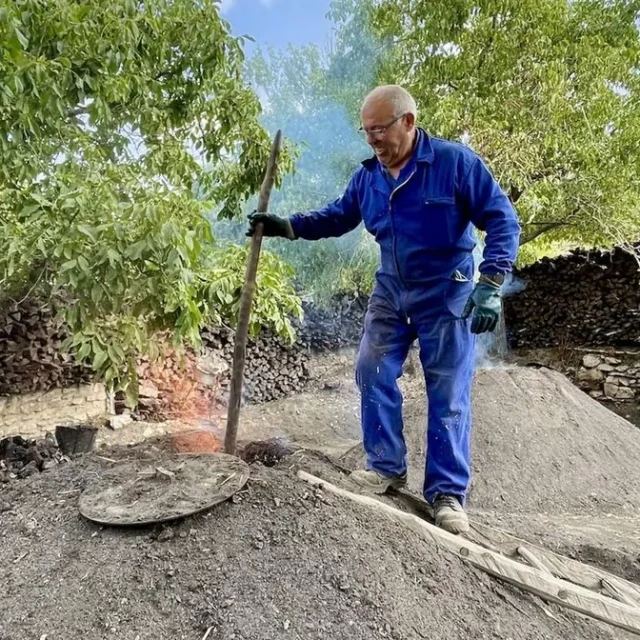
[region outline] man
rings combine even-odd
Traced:
[[[512,205],[479,157],[465,146],[432,137],[416,126],[417,106],[409,92],[393,84],[374,89],[365,99],[361,110],[362,130],[375,154],[356,170],[343,195],[322,209],[284,219],[270,214],[251,214],[248,235],[253,233],[257,224],[262,222],[264,235],[312,240],[340,236],[356,228],[361,221],[380,245],[381,261],[365,320],[365,326],[357,360],[356,377],[361,394],[361,419],[368,468],[353,472],[352,479],[367,490],[378,493],[405,485],[407,465],[402,416],[402,396],[397,384],[412,342],[419,340],[421,362],[426,379],[429,411],[424,496],[433,509],[436,525],[455,534],[469,530],[464,508],[470,477],[470,396],[474,367],[475,334],[494,330],[501,310],[499,288],[516,259],[520,228]],[[478,284],[473,284],[475,235],[474,226],[487,233]]]

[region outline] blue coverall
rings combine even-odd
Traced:
[[[290,221],[296,237],[309,240],[340,236],[356,228],[362,220],[381,248],[381,262],[365,319],[364,331],[357,359],[356,378],[361,394],[361,415],[367,467],[385,476],[403,475],[407,470],[406,449],[403,433],[402,398],[397,382],[412,343],[418,338],[428,397],[427,460],[423,495],[431,503],[439,494],[456,495],[464,506],[470,478],[471,389],[474,372],[474,337],[470,330],[470,320],[461,320],[462,311],[473,289],[474,262],[472,253],[476,243],[474,226],[486,232],[485,247],[480,272],[489,275],[509,273],[516,258],[520,232],[516,211],[478,155],[463,145],[435,138],[418,128],[414,153],[395,181],[375,157],[363,162],[353,175],[343,195],[321,210],[291,216]]]

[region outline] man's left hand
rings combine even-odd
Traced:
[[[471,314],[471,332],[475,334],[479,334],[493,331],[497,324],[501,310],[500,286],[489,281],[481,279],[474,289],[463,311],[462,318],[467,319]]]

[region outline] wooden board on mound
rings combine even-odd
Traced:
[[[219,453],[207,454],[164,454],[152,460],[135,458],[124,460],[104,472],[102,476],[90,484],[81,495],[79,501],[80,512],[86,518],[100,524],[121,526],[144,525],[177,519],[206,510],[228,499],[243,487],[249,478],[249,466],[237,457]]]

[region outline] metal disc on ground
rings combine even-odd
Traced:
[[[177,519],[203,511],[231,497],[244,486],[250,474],[248,465],[237,457],[221,453],[207,454],[163,454],[154,459],[131,458],[118,461],[85,489],[79,500],[79,508],[82,515],[90,520],[101,524],[125,526],[149,524]]]

